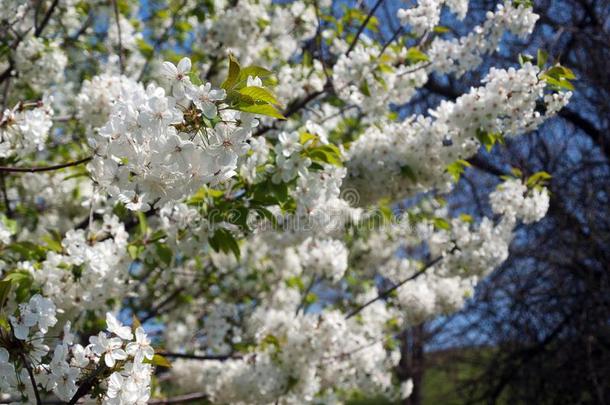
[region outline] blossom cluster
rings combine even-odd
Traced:
[[[25,155],[42,150],[49,135],[52,124],[53,111],[49,108],[48,104],[43,101],[32,105],[24,105],[20,103],[11,109],[5,109],[0,115],[0,158]]]
[[[152,365],[144,362],[153,360],[154,352],[143,328],[138,326],[133,333],[130,327],[123,326],[110,312],[106,314],[107,332],[103,331],[97,335],[90,337],[90,343],[84,346],[76,342],[70,322],[65,322],[59,338],[49,336],[49,330],[57,324],[57,309],[51,300],[36,293],[27,303],[20,304],[15,314],[9,316],[12,334],[1,336],[4,347],[0,347],[0,386],[2,397],[15,403],[36,403],[40,392],[51,392],[63,402],[81,398],[86,392],[79,395],[79,387],[87,383],[98,384],[98,380],[108,387],[102,399],[104,404],[136,404],[145,403],[149,397]],[[19,359],[15,362],[10,360]]]
[[[538,128],[570,101],[570,70],[522,56],[519,67],[486,69],[478,86],[406,117],[402,106],[415,101],[431,77],[460,76],[483,66],[484,58],[497,50],[508,32],[524,39],[533,30],[538,17],[523,1],[506,1],[485,15],[485,21],[460,38],[441,29],[446,7],[461,21],[469,11],[467,0],[423,0],[401,5],[396,14],[400,28],[388,43],[380,40],[379,19],[365,10],[336,7],[333,2],[251,0],[168,3],[167,8],[143,7],[148,2],[41,2],[36,8],[17,0],[0,1],[8,29],[0,34],[8,48],[0,53],[0,80],[6,93],[0,118],[0,158],[3,169],[0,193],[0,401],[16,403],[95,401],[105,404],[139,404],[173,395],[192,394],[213,403],[258,404],[341,404],[358,395],[384,396],[396,400],[410,395],[414,382],[394,372],[401,364],[403,330],[433,317],[459,310],[474,293],[477,283],[506,260],[516,225],[540,222],[549,208],[551,196],[540,181],[550,175],[506,177],[489,195],[490,217],[458,214],[443,203],[475,154]],[[150,345],[162,345],[173,368],[155,368],[167,362]],[[134,316],[132,327],[118,321]]]
[[[113,198],[124,203],[127,208],[138,211],[147,211],[152,205],[180,199],[193,193],[206,184],[217,184],[230,178],[236,174],[237,160],[249,150],[247,141],[258,122],[248,114],[225,110],[219,112],[216,104],[224,99],[225,91],[212,89],[209,83],[198,86],[193,85],[188,76],[191,65],[189,58],[183,58],[177,67],[169,62],[164,65],[164,74],[171,87],[173,96],[167,94],[163,88],[150,83],[145,89],[142,85],[124,78],[119,80],[118,97],[114,100],[105,92],[93,89],[92,85],[103,86],[108,81],[101,78],[88,84],[82,98],[88,100],[82,106],[101,103],[103,112],[107,100],[112,105],[108,120],[90,140],[94,153],[94,159],[88,166],[95,182]],[[214,128],[200,127],[201,118],[211,120],[218,117],[220,121]],[[184,100],[194,105],[187,110],[180,110],[178,102]]]
[[[419,115],[400,123],[388,123],[383,131],[373,126],[353,143],[348,153],[348,176],[345,186],[359,190],[362,204],[371,203],[383,197],[403,198],[434,187],[444,191],[451,187],[451,177],[446,168],[457,160],[464,160],[475,154],[482,144],[481,134],[498,133],[506,137],[517,135],[536,128],[548,117],[554,114],[566,104],[571,96],[570,92],[545,94],[546,83],[539,78],[540,69],[528,62],[519,69],[511,68],[503,70],[493,68],[483,80],[485,86],[473,89],[452,102],[444,101],[426,117]],[[545,105],[542,113],[539,106],[541,102]]]

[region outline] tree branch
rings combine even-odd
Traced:
[[[32,384],[35,396],[37,405],[41,405],[41,400],[36,381],[31,366],[28,362],[24,354],[22,353],[21,352],[20,356],[28,373],[31,383]]]
[[[295,102],[291,103],[289,107],[283,112],[284,117],[288,118],[293,115],[308,104],[308,103],[326,92],[329,87],[330,89],[330,84],[328,81],[323,90],[311,93],[304,98],[300,100],[296,100]],[[264,127],[260,127],[253,135],[253,137],[260,136],[264,134],[270,130],[274,128],[274,126],[266,126]]]
[[[106,369],[105,364],[104,366],[103,361],[94,372],[83,381],[73,396],[68,403],[68,405],[74,405],[83,397],[89,393],[99,375]]]
[[[380,5],[382,4],[383,0],[378,0],[377,2],[372,9],[371,9],[366,18],[360,26],[345,55],[348,56],[352,51],[356,45],[358,41],[360,36],[366,27],[372,17]]]
[[[53,2],[45,14],[45,15],[41,23],[38,27],[36,27],[34,35],[35,37],[39,37],[42,33],[44,29],[47,25],[50,20],[51,16],[59,2],[59,0],[54,0]]]
[[[349,319],[357,314],[370,305],[379,300],[388,297],[392,292],[396,290],[409,281],[413,280],[417,278],[424,273],[430,268],[442,260],[444,256],[439,256],[429,262],[421,269],[417,272],[411,276],[403,280],[397,284],[381,293],[374,298],[368,301],[364,304],[356,308],[346,315],[345,319]]]
[[[120,23],[120,16],[118,7],[117,0],[112,0],[117,29],[118,37],[118,45],[119,49],[118,49],[120,69],[120,73],[123,74],[124,72],[124,57],[123,52],[122,37]]]
[[[60,164],[49,166],[27,167],[14,167],[0,166],[0,172],[11,173],[32,173],[39,172],[52,171],[62,169],[67,167],[76,166],[85,163],[89,162],[92,158],[92,156],[89,156],[76,161]]]
[[[158,354],[164,357],[173,358],[180,358],[198,360],[210,360],[223,361],[233,359],[241,359],[244,357],[238,354],[216,355],[198,355],[182,353],[164,352],[158,352]]]
[[[202,400],[208,397],[205,393],[193,393],[191,394],[182,395],[169,398],[162,400],[149,400],[147,404],[153,404],[157,405],[166,404],[174,404],[191,402],[197,400]]]
[[[318,276],[314,276],[310,282],[306,289],[303,293],[301,300],[295,312],[295,317],[298,316],[298,315],[301,310],[305,311],[306,299],[309,294],[318,280]]]

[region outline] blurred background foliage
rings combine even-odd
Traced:
[[[538,48],[548,52],[550,60],[559,61],[577,74],[574,96],[568,108],[538,130],[504,146],[496,146],[489,152],[481,151],[466,171],[449,200],[452,210],[476,216],[490,213],[486,197],[501,175],[516,167],[526,175],[541,171],[550,173],[551,204],[547,218],[532,226],[521,226],[511,246],[509,260],[478,286],[476,295],[461,312],[412,327],[403,336],[403,354],[398,374],[403,379],[412,378],[415,382],[414,394],[402,403],[410,405],[429,404],[606,404],[610,402],[610,0],[533,0],[533,7],[541,17],[534,33],[526,42],[507,36],[501,48],[477,70],[460,78],[433,77],[415,101],[395,108],[402,114],[425,111],[443,99],[452,99],[478,83],[491,66],[514,66],[520,54],[536,55]],[[443,25],[459,33],[484,19],[485,12],[495,8],[497,1],[472,0],[467,20],[459,23],[447,13]],[[390,35],[399,26],[394,14],[401,2],[385,1],[378,18]],[[384,399],[354,399],[352,405],[385,404]]]

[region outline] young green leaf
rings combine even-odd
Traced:
[[[242,104],[244,105],[238,105],[236,108],[240,111],[268,116],[275,118],[284,120],[286,119],[275,107],[270,104],[256,104],[248,105]]]
[[[255,101],[260,101],[265,102],[270,104],[279,105],[279,103],[275,97],[271,92],[264,88],[256,86],[248,86],[250,87],[245,87],[239,90],[239,94],[249,97]]]
[[[229,89],[233,87],[233,86],[238,80],[241,68],[238,62],[233,55],[229,55],[229,70],[227,78],[222,84],[221,87],[224,89]]]

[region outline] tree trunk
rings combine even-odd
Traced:
[[[401,358],[398,368],[398,376],[402,382],[412,378],[413,384],[413,390],[410,396],[402,401],[404,405],[421,405],[423,397],[422,387],[424,375],[424,362],[425,356],[424,352],[425,334],[425,325],[422,323],[409,329],[404,332],[401,344]]]

